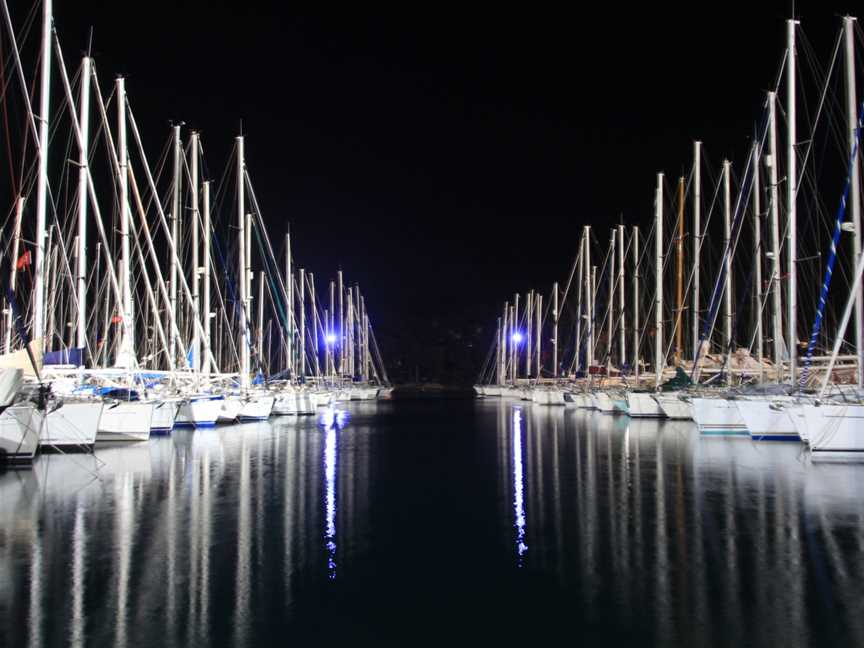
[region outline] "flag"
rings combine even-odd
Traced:
[[[31,264],[31,250],[26,250],[18,259],[16,263],[16,270],[22,270]]]
[[[113,324],[118,324],[122,323],[123,320],[122,316],[118,315],[114,315],[111,320],[112,325]]]

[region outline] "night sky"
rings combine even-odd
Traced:
[[[693,138],[702,138],[709,161],[716,169],[724,156],[742,160],[765,91],[772,85],[782,56],[789,3],[651,3],[640,8],[617,2],[565,14],[535,5],[475,7],[413,4],[383,13],[348,13],[335,5],[314,15],[294,10],[294,3],[56,1],[56,22],[69,66],[86,47],[89,26],[94,28],[93,50],[103,87],[118,73],[125,74],[131,104],[151,146],[150,158],[158,157],[172,119],[200,129],[211,174],[218,180],[227,162],[242,118],[249,169],[275,242],[290,222],[297,261],[325,280],[340,266],[365,292],[385,357],[395,376],[470,381],[488,349],[500,304],[515,292],[534,287],[548,293],[554,280],[564,280],[575,253],[580,224],[641,223],[651,219],[655,173],[663,169],[671,178],[688,172]],[[846,5],[799,4],[796,9],[811,44],[827,60]]]

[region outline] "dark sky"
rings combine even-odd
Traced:
[[[607,4],[562,13],[539,5],[450,6],[439,3],[377,13],[348,13],[335,5],[312,15],[295,9],[295,3],[158,1],[138,3],[57,0],[55,14],[67,60],[74,60],[85,46],[90,25],[95,29],[93,50],[103,85],[122,72],[139,122],[157,148],[166,140],[169,120],[181,120],[201,130],[209,166],[219,176],[227,161],[241,117],[247,136],[247,162],[274,239],[291,223],[297,260],[323,278],[340,265],[367,293],[373,318],[392,355],[434,374],[424,348],[446,343],[457,356],[476,325],[491,326],[502,301],[516,290],[548,287],[567,276],[581,223],[640,222],[651,218],[654,174],[660,170],[677,177],[689,168],[692,140],[700,137],[714,166],[726,155],[741,160],[765,90],[771,86],[782,55],[788,2]],[[827,60],[845,5],[799,4],[796,10],[811,42]],[[487,329],[480,336],[484,354],[491,332]]]

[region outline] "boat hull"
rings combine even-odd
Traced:
[[[254,396],[243,402],[238,417],[241,422],[262,421],[268,419],[272,411],[275,399],[273,396]]]
[[[42,414],[36,410],[34,403],[24,402],[7,407],[0,415],[0,463],[11,466],[31,465],[38,446],[43,419]]]
[[[734,400],[741,417],[753,441],[783,441],[800,442],[801,438],[791,417],[788,409],[778,407],[769,400]]]
[[[655,399],[653,394],[646,392],[628,392],[627,397],[627,402],[630,416],[634,418],[666,418],[666,415]]]
[[[70,402],[66,401],[58,408],[48,411],[46,423],[42,428],[40,438],[40,446],[41,450],[66,452],[81,451],[88,451],[92,449],[96,440],[100,419],[105,405],[100,401],[84,402]]]
[[[193,396],[181,404],[178,411],[174,425],[178,427],[213,427],[219,419],[223,404],[224,399],[221,397],[199,396]]]
[[[710,436],[749,436],[749,432],[734,402],[728,399],[716,398],[692,398],[693,419],[697,424],[700,434]]]
[[[147,402],[130,401],[105,405],[100,419],[96,442],[134,442],[147,441],[150,436],[150,431],[155,403]]]

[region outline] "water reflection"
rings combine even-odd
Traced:
[[[129,646],[153,643],[166,646],[212,645],[229,639],[235,645],[248,645],[269,636],[262,611],[277,606],[290,614],[276,613],[274,623],[289,624],[300,591],[307,595],[337,575],[336,532],[339,528],[339,570],[350,570],[351,560],[368,535],[369,484],[353,483],[369,479],[370,425],[362,416],[356,434],[346,412],[336,412],[329,427],[321,429],[314,417],[186,432],[137,444],[98,448],[95,455],[46,455],[38,457],[32,470],[0,473],[0,646],[103,645]],[[326,535],[326,546],[321,543],[322,528]]]
[[[518,560],[518,565],[522,567],[522,558],[527,550],[525,542],[525,527],[526,519],[524,507],[524,497],[523,474],[521,414],[521,408],[513,408],[513,468],[514,508],[516,536],[516,549]]]
[[[499,450],[511,444],[512,459],[500,466],[512,471],[512,482],[503,493],[514,505],[519,566],[536,573],[554,574],[560,585],[575,594],[588,621],[651,629],[650,644],[702,644],[708,636],[721,645],[761,644],[792,645],[850,637],[864,642],[864,550],[864,500],[860,497],[864,465],[811,465],[795,445],[754,444],[745,439],[701,438],[687,422],[639,421],[564,408],[517,406],[504,402],[481,405],[497,420]],[[531,513],[531,524],[526,527],[523,503]]]

